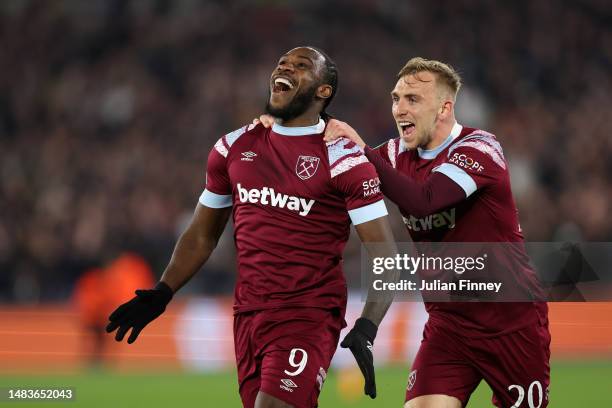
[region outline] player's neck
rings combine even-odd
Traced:
[[[312,126],[318,124],[320,119],[320,112],[317,110],[312,112],[308,111],[301,115],[297,117],[287,120],[283,120],[277,119],[277,123],[285,127],[303,127]]]
[[[455,122],[454,116],[452,119],[447,121],[438,123],[438,125],[434,130],[432,137],[430,141],[424,148],[426,150],[431,150],[436,148],[446,141],[451,133]]]

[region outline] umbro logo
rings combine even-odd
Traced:
[[[297,388],[298,386],[295,382],[290,379],[281,379],[282,385],[280,385],[280,388],[286,391],[293,392],[293,388]]]
[[[253,161],[253,158],[257,156],[257,154],[251,151],[246,151],[248,152],[242,152],[241,155],[244,156],[240,159],[243,161]]]
[[[373,344],[368,340],[366,344],[366,346],[371,353],[373,350]]]
[[[285,385],[292,388],[297,388],[298,386],[295,382],[290,379],[281,379],[281,382]]]

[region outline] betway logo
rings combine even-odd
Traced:
[[[244,203],[248,202],[254,204],[259,203],[263,205],[269,205],[280,208],[287,208],[288,210],[295,211],[301,216],[305,216],[309,213],[316,200],[307,200],[303,198],[297,197],[275,192],[274,188],[264,187],[261,189],[252,189],[248,190],[241,187],[239,182],[237,186],[239,194],[239,200]]]
[[[432,214],[422,218],[417,218],[411,215],[409,218],[403,217],[404,222],[409,229],[415,231],[424,231],[446,226],[450,229],[455,228],[455,208],[438,213]]]

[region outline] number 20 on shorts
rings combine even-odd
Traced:
[[[544,397],[542,386],[540,382],[536,380],[531,383],[528,388],[527,393],[527,400],[529,408],[540,408],[542,404]],[[511,408],[520,408],[525,396],[525,390],[523,386],[515,384],[508,386],[509,391],[516,389],[518,392],[517,400]],[[537,406],[534,402],[534,393],[537,393]]]

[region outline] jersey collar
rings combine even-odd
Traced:
[[[302,127],[286,127],[276,123],[274,123],[272,127],[272,131],[280,135],[289,136],[301,136],[318,134],[322,133],[325,128],[325,121],[320,118],[318,123],[314,125]]]
[[[451,132],[445,141],[440,145],[434,149],[426,150],[419,148],[417,149],[419,157],[425,159],[433,159],[443,150],[451,144],[453,140],[454,140],[460,135],[463,128],[461,125],[455,122],[452,128]]]

